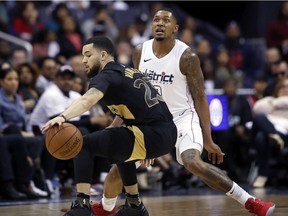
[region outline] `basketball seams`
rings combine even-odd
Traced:
[[[52,136],[48,142],[47,148],[49,148],[51,141],[60,131],[68,127],[73,127],[73,124],[72,126],[70,125],[65,126],[63,125],[64,126],[53,135]],[[47,135],[49,135],[49,130],[48,133]]]
[[[78,130],[76,127],[75,130],[73,133],[73,135],[72,133],[68,140],[66,140],[64,144],[63,144],[57,149],[53,152],[51,153],[54,154],[56,152],[68,143],[74,136],[77,132]],[[60,129],[58,132],[61,131]]]

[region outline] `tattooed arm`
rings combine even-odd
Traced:
[[[60,125],[64,122],[75,117],[79,116],[85,112],[90,110],[92,106],[96,104],[104,95],[102,92],[95,88],[90,88],[84,95],[77,99],[59,116],[52,119],[45,124],[41,129],[42,133],[46,132],[49,128],[55,124],[59,124]]]
[[[223,162],[223,155],[224,155],[218,145],[213,142],[211,134],[210,119],[210,114],[207,100],[204,88],[204,80],[202,71],[200,65],[200,60],[196,54],[192,53],[191,49],[187,49],[181,57],[180,64],[180,70],[186,77],[190,92],[193,98],[196,111],[199,117],[201,127],[203,135],[203,141],[205,149],[209,152],[209,158],[214,164],[217,159],[217,163]]]

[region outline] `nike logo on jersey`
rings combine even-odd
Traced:
[[[178,115],[180,116],[185,115],[183,114],[187,111],[185,109],[183,112]]]
[[[144,62],[147,62],[153,59],[151,58],[149,59],[144,59]]]

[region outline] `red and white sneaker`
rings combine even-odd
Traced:
[[[272,216],[275,209],[275,204],[271,202],[266,202],[259,199],[250,198],[246,201],[245,206],[245,208],[251,213],[253,213],[258,216]]]
[[[98,216],[109,216],[115,214],[116,212],[115,207],[112,211],[108,211],[104,210],[102,203],[101,201],[100,203],[96,203],[91,206],[92,209],[94,213]]]

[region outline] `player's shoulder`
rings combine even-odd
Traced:
[[[187,47],[184,51],[181,57],[181,61],[194,61],[192,62],[198,61],[196,62],[200,61],[198,55],[189,47]]]

